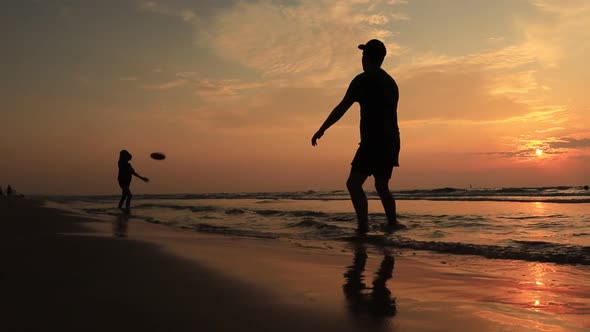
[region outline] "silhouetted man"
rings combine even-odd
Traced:
[[[405,227],[397,221],[395,201],[389,189],[389,181],[394,167],[399,166],[398,159],[400,148],[400,140],[397,119],[397,108],[399,93],[395,80],[381,68],[386,52],[385,46],[381,41],[374,39],[357,47],[363,51],[362,56],[363,73],[356,76],[352,81],[342,101],[336,106],[316,133],[312,136],[312,145],[315,146],[326,130],[334,124],[341,118],[354,102],[359,102],[361,115],[360,122],[360,132],[361,142],[352,163],[351,171],[346,184],[358,219],[358,233],[364,233],[368,232],[368,202],[362,186],[367,178],[372,175],[375,179],[375,187],[383,205],[390,229]]]

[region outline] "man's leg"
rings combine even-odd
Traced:
[[[366,196],[364,191],[362,187],[368,176],[368,175],[363,173],[351,170],[349,177],[346,183],[348,190],[350,194],[352,203],[356,213],[358,222],[358,231],[364,233],[368,232],[368,204]]]
[[[380,198],[388,220],[388,225],[393,225],[398,224],[396,213],[396,204],[394,198],[389,189],[389,178],[385,176],[375,176],[375,187],[378,194]]]

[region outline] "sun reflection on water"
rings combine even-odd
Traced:
[[[546,300],[548,288],[546,284],[547,280],[547,273],[549,268],[546,264],[538,263],[533,263],[529,264],[529,273],[530,277],[535,281],[528,283],[525,284],[523,295],[527,298],[524,303],[530,303],[530,308],[537,312],[544,307],[541,303],[546,303]],[[527,284],[530,286],[525,286]]]

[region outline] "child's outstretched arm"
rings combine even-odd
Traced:
[[[135,171],[134,169],[132,174],[137,177],[144,181],[145,182],[149,182],[149,179],[147,177],[143,177],[137,173]]]

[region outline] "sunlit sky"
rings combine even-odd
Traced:
[[[587,88],[590,75],[590,0],[261,0],[239,1],[10,0],[2,2],[1,17],[0,136],[0,186],[13,185],[19,192],[57,194],[118,194],[117,175],[118,151],[127,148],[134,156],[132,164],[139,173],[152,179],[148,184],[134,179],[132,190],[136,193],[164,193],[323,190],[343,189],[359,139],[359,107],[356,103],[338,124],[328,130],[315,149],[309,139],[344,94],[352,78],[362,71],[359,44],[376,37],[384,41],[389,51],[383,66],[397,81],[400,89],[399,116],[402,145],[400,168],[396,168],[390,184],[393,190],[414,188],[582,185],[590,183],[590,99]],[[149,159],[149,152],[162,151],[169,157],[162,162]]]

